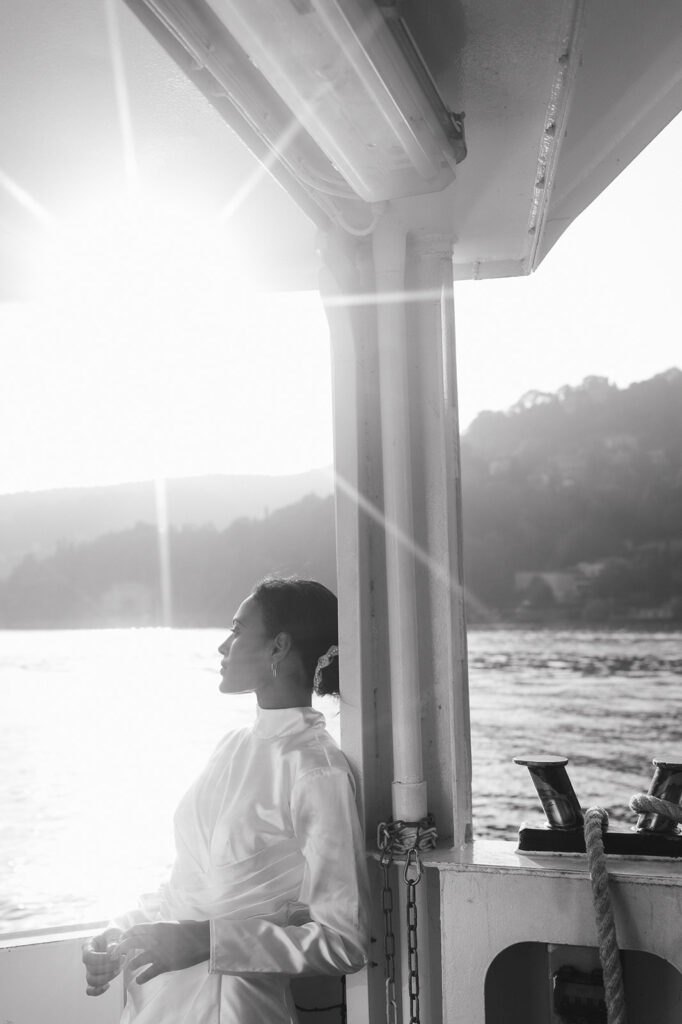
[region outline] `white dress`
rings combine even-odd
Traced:
[[[343,974],[357,971],[366,963],[368,893],[363,839],[355,805],[353,780],[347,762],[325,728],[323,716],[309,707],[259,711],[255,726],[226,735],[178,807],[175,818],[176,859],[169,883],[161,889],[156,906],[130,916],[124,926],[144,920],[211,920],[211,953],[209,962],[161,975],[140,986],[126,976],[127,1000],[121,1024],[295,1024],[298,1020],[289,989],[289,976],[304,974]]]

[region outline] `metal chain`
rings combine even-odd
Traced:
[[[390,881],[389,871],[392,861],[391,838],[390,832],[385,823],[381,823],[378,829],[377,844],[381,852],[380,862],[383,876],[382,903],[384,922],[385,985],[386,989],[386,1024],[397,1024],[397,1006],[395,984],[395,936],[393,930],[393,896]]]
[[[415,846],[408,852],[404,872],[404,877],[407,888],[407,941],[408,963],[408,990],[410,1005],[410,1015],[409,1024],[419,1024],[420,1019],[419,996],[419,975],[418,952],[416,887],[422,879],[422,867],[418,850]]]
[[[395,970],[395,936],[393,930],[393,897],[389,872],[395,852],[406,856],[403,876],[407,889],[407,944],[408,966],[408,993],[410,1004],[409,1024],[420,1024],[418,947],[416,887],[420,883],[423,871],[419,850],[435,846],[437,835],[433,816],[429,815],[420,822],[409,822],[399,821],[379,824],[377,834],[377,844],[381,853],[380,862],[383,874],[382,907],[384,918],[384,938],[386,993],[386,1024],[397,1024],[397,1008]]]

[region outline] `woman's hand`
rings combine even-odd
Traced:
[[[122,966],[118,952],[118,941],[122,934],[121,930],[117,928],[110,928],[105,931],[87,940],[82,949],[82,957],[86,972],[86,994],[93,996],[98,996],[108,990],[110,981],[117,976]]]
[[[136,983],[142,984],[163,973],[183,969],[209,959],[210,953],[210,929],[208,921],[183,921],[177,922],[159,922],[136,925],[124,932],[117,948],[117,955],[121,956],[127,953],[135,953],[127,963],[128,968],[135,969],[144,965],[150,965],[136,977]]]

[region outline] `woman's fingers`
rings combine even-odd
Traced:
[[[142,971],[135,979],[138,984],[142,984],[168,969],[159,963],[159,954],[156,929],[141,924],[132,928],[125,932],[116,950],[119,956],[134,953],[127,961],[128,970],[134,971],[146,965],[146,970]]]
[[[179,922],[153,922],[134,926],[123,933],[116,947],[116,957],[131,956],[127,966],[132,970],[147,967],[136,980],[142,984],[165,972],[183,969],[209,959],[210,953],[210,927],[208,921],[183,921]]]
[[[123,933],[117,945],[116,953],[120,957],[134,950],[140,950],[148,948],[154,940],[155,931],[151,925],[137,925],[132,927]]]
[[[82,958],[86,972],[86,994],[93,996],[100,995],[109,988],[109,982],[115,978],[120,971],[121,963],[116,953],[115,944],[112,949],[112,931],[120,933],[116,930],[111,930],[89,938],[82,948]]]
[[[143,984],[169,969],[156,960],[154,954],[145,950],[140,950],[139,947],[140,940],[138,936],[135,955],[128,960],[127,965],[129,970],[134,971],[146,965],[146,969],[142,971],[136,976],[135,980],[137,984]]]
[[[127,968],[130,970],[136,970],[146,964],[151,964],[154,958],[152,954],[144,950],[140,951],[138,950],[135,956],[130,958],[127,963]]]
[[[100,950],[94,946],[92,940],[83,946],[82,951],[82,960],[87,965],[91,964],[93,965],[106,962],[111,960],[111,955],[104,950]]]
[[[93,985],[86,985],[86,994],[90,996],[98,996],[106,992],[109,988],[109,984],[95,986]]]
[[[137,984],[143,984],[164,972],[164,969],[153,964],[140,973],[135,979]]]
[[[117,928],[111,928],[87,940],[82,948],[82,958],[86,972],[86,995],[97,996],[102,994],[108,990],[110,981],[114,979],[120,971],[122,965],[117,950],[116,941],[122,932]]]
[[[94,970],[86,967],[86,980],[87,984],[95,986],[107,984],[116,977],[119,972],[118,968],[106,970]]]

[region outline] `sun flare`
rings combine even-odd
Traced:
[[[318,295],[260,293],[250,273],[248,244],[218,219],[216,210],[179,192],[137,189],[117,195],[85,197],[45,230],[41,250],[34,255],[29,302],[14,316],[14,325],[0,345],[13,368],[13,386],[3,395],[0,422],[7,420],[6,436],[13,438],[0,480],[1,490],[100,483],[211,473],[289,473],[331,463],[331,389],[327,325]]]
[[[43,249],[37,254],[31,290],[39,302],[98,331],[120,329],[131,335],[155,329],[175,331],[179,315],[196,317],[198,300],[203,309],[224,303],[227,293],[232,301],[249,289],[249,281],[240,273],[238,257],[230,250],[229,240],[215,228],[215,221],[207,210],[192,206],[175,194],[133,190],[109,199],[92,198],[46,233]]]

